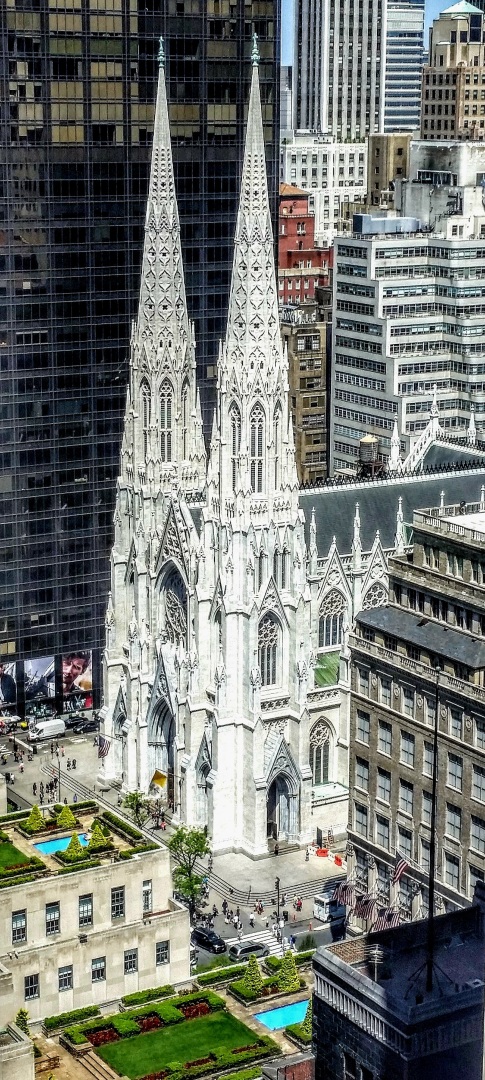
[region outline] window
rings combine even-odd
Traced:
[[[399,809],[403,812],[412,815],[413,813],[413,785],[405,780],[400,780],[399,797]]]
[[[360,710],[357,710],[357,739],[361,742],[367,745],[369,744],[370,732],[370,715]]]
[[[462,738],[463,720],[463,715],[460,709],[450,708],[450,734],[454,737],[460,739]]]
[[[124,955],[124,975],[134,973],[138,971],[138,951],[135,947],[134,949],[125,950]]]
[[[143,883],[142,899],[143,901],[143,911],[144,913],[152,911],[152,880],[144,880]]]
[[[143,451],[145,462],[148,456],[151,409],[150,396],[150,390],[148,384],[143,380],[141,387],[142,413],[143,447]]]
[[[161,387],[160,394],[160,450],[162,462],[172,462],[172,416],[173,412],[172,408],[173,392],[171,384],[168,380],[164,380]]]
[[[420,862],[421,868],[425,873],[429,873],[430,863],[430,841],[421,837],[420,842]]]
[[[472,816],[471,821],[471,847],[475,850],[485,855],[485,821],[479,818]]]
[[[444,854],[444,879],[446,884],[457,890],[459,889],[459,858],[456,856],[446,852]]]
[[[369,763],[364,759],[357,757],[356,762],[355,781],[356,787],[367,792],[369,788]]]
[[[320,719],[314,726],[310,733],[310,765],[312,772],[313,784],[320,784],[327,783],[329,779],[329,742],[330,732],[328,726]]]
[[[378,814],[376,816],[376,843],[382,847],[389,851],[390,843],[390,826],[389,819],[388,819]]]
[[[58,987],[59,993],[73,988],[73,969],[72,965],[61,967],[58,968]]]
[[[483,882],[485,878],[484,872],[480,869],[469,864],[469,892],[472,897],[477,883],[479,881]]]
[[[258,403],[252,411],[250,418],[250,482],[252,491],[260,494],[263,490],[263,465],[264,427],[264,413],[261,405]]]
[[[463,777],[463,759],[453,754],[448,754],[448,767],[447,782],[449,786],[461,792],[462,791]]]
[[[436,716],[436,703],[435,698],[426,697],[425,702],[425,715],[427,724],[434,727]]]
[[[460,840],[461,836],[461,812],[460,808],[451,804],[447,803],[446,812],[446,834],[456,840]]]
[[[429,826],[431,825],[432,805],[432,794],[426,791],[423,791],[422,796],[422,819],[423,823]]]
[[[169,940],[158,942],[156,944],[156,966],[161,965],[169,963]]]
[[[106,977],[106,957],[100,957],[92,960],[91,965],[92,982],[105,981]]]
[[[368,820],[368,812],[366,807],[355,802],[355,831],[360,835],[367,838]]]
[[[432,776],[433,772],[433,768],[434,752],[433,744],[424,741],[423,752],[423,774],[427,776]]]
[[[415,739],[413,735],[405,731],[401,731],[400,738],[400,758],[401,762],[411,768],[414,768],[415,754]]]
[[[472,796],[480,801],[485,802],[485,769],[479,766],[474,765],[472,771]]]
[[[390,756],[392,751],[392,725],[383,721],[379,721],[378,734],[378,748],[379,752]]]
[[[93,922],[93,899],[92,894],[86,894],[79,897],[79,927],[91,926]]]
[[[329,647],[340,645],[342,640],[343,615],[345,607],[345,600],[341,593],[334,589],[324,600],[320,611],[319,626],[319,648]]]
[[[355,1058],[348,1053],[344,1053],[344,1080],[357,1080],[357,1064]]]
[[[359,693],[365,696],[369,696],[369,670],[364,668],[357,668],[358,674],[358,687]]]
[[[258,650],[259,666],[262,685],[267,686],[276,684],[277,678],[277,653],[279,641],[279,624],[272,614],[268,612],[262,619],[259,625],[258,632]]]
[[[188,397],[189,391],[187,382],[184,382],[181,401],[181,418],[182,424],[181,428],[182,438],[182,456],[183,460],[186,460],[188,456],[188,434],[189,416]]]
[[[24,977],[24,994],[25,1000],[30,1000],[39,997],[39,973]]]
[[[403,710],[404,714],[410,717],[414,717],[414,692],[412,689],[405,687],[403,690]]]
[[[12,944],[16,944],[27,940],[27,919],[26,910],[24,909],[12,913]]]
[[[381,799],[385,802],[389,804],[391,796],[391,774],[385,770],[377,769],[377,798]]]
[[[124,917],[125,913],[125,892],[124,886],[111,888],[111,915],[112,919],[116,919]]]
[[[485,720],[475,718],[475,741],[477,748],[485,749]]]
[[[382,704],[390,708],[391,702],[391,690],[392,686],[391,679],[385,677],[381,677],[380,682],[380,699]]]
[[[59,901],[46,905],[46,935],[52,935],[60,932],[60,908]]]
[[[240,412],[236,405],[232,404],[229,412],[231,429],[231,465],[232,487],[234,493],[236,491],[237,473],[239,462],[241,435],[241,417]]]
[[[397,847],[400,853],[402,853],[406,858],[411,859],[412,855],[412,832],[409,830],[399,826],[397,830]]]

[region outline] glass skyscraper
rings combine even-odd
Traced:
[[[82,654],[75,684],[77,706],[97,703],[115,488],[125,396],[130,324],[136,310],[157,72],[158,37],[164,35],[178,202],[181,218],[189,312],[195,323],[204,424],[209,428],[218,340],[224,329],[249,83],[252,33],[259,35],[261,85],[273,200],[276,209],[278,124],[279,0],[5,0],[1,7],[0,292],[0,660],[17,685],[10,706],[21,712],[33,700],[63,707],[69,681],[63,674],[76,650]]]

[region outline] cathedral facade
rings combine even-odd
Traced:
[[[139,309],[132,333],[129,382],[115,516],[115,537],[111,560],[111,589],[106,618],[103,727],[111,749],[103,763],[103,782],[119,784],[122,791],[162,792],[178,821],[207,828],[214,852],[241,850],[256,858],[266,854],[274,842],[304,845],[314,837],[316,824],[326,827],[346,822],[348,753],[347,691],[348,669],[347,631],[355,610],[387,601],[386,555],[378,535],[367,555],[362,553],[358,506],[353,513],[352,552],[342,559],[333,540],[324,561],[318,554],[316,516],[301,509],[288,400],[288,367],[280,336],[272,231],[268,199],[257,58],[255,50],[226,336],[219,354],[217,400],[209,452],[206,458],[195,375],[195,339],[187,314],[178,215],[172,165],[163,58],[161,53]],[[341,665],[331,683],[324,674],[327,653]]]

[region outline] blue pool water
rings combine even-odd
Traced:
[[[65,851],[69,845],[71,837],[67,836],[68,837],[57,838],[43,842],[35,843],[34,846],[41,854],[51,854],[60,851]],[[82,846],[87,846],[88,842],[84,834],[78,834],[79,840]]]
[[[299,1023],[303,1021],[306,1014],[308,1003],[308,999],[271,1010],[255,1014],[255,1018],[270,1030],[274,1031],[285,1027],[291,1024]]]

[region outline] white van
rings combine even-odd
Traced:
[[[345,905],[340,904],[337,900],[332,900],[333,892],[334,891],[314,896],[313,913],[314,918],[325,923],[329,923],[336,919],[345,918],[346,912]]]
[[[66,727],[64,721],[56,718],[43,721],[38,721],[29,729],[28,736],[29,743],[36,742],[45,739],[50,739],[57,738],[65,735]]]

